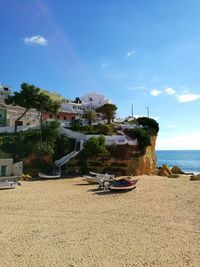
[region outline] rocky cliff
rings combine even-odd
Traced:
[[[152,136],[154,137],[151,137],[151,146],[148,146],[144,155],[139,158],[138,172],[141,176],[141,174],[146,174],[150,175],[152,174],[156,174],[157,170],[157,163],[155,151],[156,141],[156,136]]]
[[[140,175],[145,174],[150,175],[156,173],[156,158],[155,151],[156,139],[156,135],[151,138],[151,145],[147,147],[144,152],[140,151],[138,147],[136,146],[123,145],[113,146],[109,147],[109,155],[104,155],[94,156],[86,159],[80,155],[79,157],[71,161],[67,164],[66,171],[65,169],[66,174],[84,174],[90,171],[93,171],[101,173],[112,173],[116,175]]]

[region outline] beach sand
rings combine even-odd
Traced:
[[[126,193],[116,194],[102,193],[98,191],[96,185],[87,185],[81,178],[26,182],[22,182],[22,186],[9,190],[0,190],[0,266],[21,266],[109,266],[187,266],[200,266],[200,181],[189,181],[189,177],[181,177],[176,179],[156,176],[138,176],[137,189]]]

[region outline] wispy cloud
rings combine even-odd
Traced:
[[[187,93],[189,94],[183,94],[178,96],[177,98],[179,102],[184,103],[194,101],[200,99],[200,95],[198,94],[191,94]]]
[[[131,91],[138,90],[144,90],[148,89],[144,86],[135,86],[127,88]]]
[[[104,63],[100,66],[103,68],[104,68],[108,65],[105,63]]]
[[[131,50],[133,51],[129,51],[126,55],[126,57],[129,57],[133,55],[138,51],[135,50]]]
[[[168,95],[174,95],[176,92],[173,88],[169,87],[165,89],[165,93]]]
[[[25,44],[29,45],[30,44],[43,45],[43,46],[47,45],[47,41],[44,37],[39,35],[34,35],[36,36],[26,37],[23,39]]]
[[[150,93],[152,96],[157,96],[162,92],[156,89],[152,89]]]

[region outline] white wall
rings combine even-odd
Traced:
[[[85,96],[80,97],[80,98],[82,102],[82,104],[83,104],[88,108],[96,108],[101,106],[107,103],[111,103],[111,101],[106,98],[104,97],[106,96],[96,93],[91,93],[87,94],[83,95]]]

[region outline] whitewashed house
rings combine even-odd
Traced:
[[[23,171],[23,162],[21,161],[22,162],[13,163],[13,159],[12,158],[8,158],[6,159],[0,159],[0,177],[17,176],[18,176],[22,175]]]

